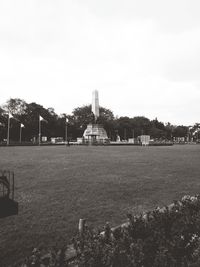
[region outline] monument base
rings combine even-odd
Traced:
[[[89,124],[84,132],[83,137],[83,143],[88,144],[95,145],[109,143],[109,140],[106,132],[102,125],[98,124]]]

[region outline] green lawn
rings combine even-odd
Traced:
[[[200,193],[200,145],[177,145],[166,147],[112,146],[104,147],[66,146],[32,147],[0,147],[0,169],[9,169],[15,171],[16,183],[16,199],[19,203],[19,215],[0,219],[0,266],[7,266],[30,253],[32,247],[50,247],[55,246],[60,247],[64,244],[70,243],[70,239],[77,231],[79,218],[86,218],[89,224],[102,227],[107,220],[114,226],[119,224],[125,220],[127,212],[131,211],[135,213],[171,203],[174,199],[178,199],[184,195]]]

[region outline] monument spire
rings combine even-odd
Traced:
[[[99,116],[99,102],[98,91],[96,90],[95,89],[92,93],[92,111],[95,117],[95,123],[96,121]]]
[[[97,119],[99,116],[99,100],[98,91],[96,90],[95,89],[92,93],[92,108],[91,112],[93,113],[95,118],[95,122],[91,122],[91,123],[87,125],[87,127],[84,132],[83,137],[83,142],[86,144],[96,145],[97,144],[103,144],[109,142],[109,140],[106,132],[102,125],[97,123]]]

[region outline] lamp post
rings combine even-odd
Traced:
[[[127,131],[125,127],[124,130],[124,140],[127,141]]]
[[[8,122],[7,135],[7,145],[9,145],[10,133],[10,119],[13,118],[13,117],[9,111],[8,116]]]
[[[20,136],[19,141],[21,145],[21,141],[22,137],[21,139],[22,135],[22,128],[20,123]]]
[[[134,140],[134,129],[132,129],[132,137]]]
[[[7,133],[7,147],[9,145],[10,131],[10,115],[8,116],[8,120]]]
[[[197,129],[197,141],[196,141],[198,144],[199,140],[199,131],[200,129],[198,127]]]
[[[67,146],[68,138],[68,122],[69,122],[68,118],[66,118],[65,125],[65,143]]]
[[[39,142],[38,143],[40,147],[41,141],[41,120],[39,115],[39,132],[38,136],[39,140],[38,139]]]
[[[4,124],[0,122],[0,129],[3,125]],[[0,136],[0,141],[1,139],[1,134]],[[2,138],[3,140],[3,136],[2,134]]]
[[[20,125],[20,136],[19,141],[21,144],[22,140],[22,128],[24,128],[24,126],[21,122]]]

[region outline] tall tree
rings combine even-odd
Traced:
[[[91,110],[91,105],[87,105],[73,109],[72,116],[69,116],[69,131],[71,127],[71,130],[73,138],[79,137],[82,136],[82,135],[88,124],[93,123],[94,123],[94,116]],[[114,116],[112,111],[103,107],[100,107],[99,118],[98,118],[96,123],[102,124],[109,135],[110,133],[110,135],[114,132],[113,128],[113,124]]]
[[[0,108],[0,141],[3,141],[3,139],[6,139],[6,132],[7,122],[7,118],[5,116],[6,111],[1,107]]]
[[[33,102],[27,105],[27,109],[23,119],[24,119],[24,123],[26,127],[27,137],[28,135],[29,139],[33,137],[37,137],[38,135],[39,120],[39,116],[41,116],[49,123],[43,123],[42,121],[42,135],[49,137],[54,136],[56,136],[57,122],[58,117],[53,108],[45,109],[43,106]]]
[[[138,136],[144,134],[149,134],[149,129],[150,131],[151,124],[149,119],[143,116],[137,116],[132,119],[132,125],[135,131],[137,137]]]
[[[178,126],[174,128],[173,132],[173,136],[176,137],[187,137],[188,133],[188,127],[184,126]]]
[[[149,131],[149,135],[154,138],[165,139],[166,139],[167,135],[167,133],[165,125],[161,122],[160,123],[156,117],[155,119],[151,121],[151,127]]]
[[[24,100],[17,98],[11,98],[6,102],[5,106],[4,106],[7,111],[8,112],[9,112],[13,115],[19,116],[25,114],[27,109],[27,104]]]
[[[133,135],[133,128],[132,121],[129,117],[125,116],[127,117],[121,117],[117,119],[116,120],[116,127],[115,131],[117,135],[119,135],[121,139],[126,140],[129,138],[131,138]]]

